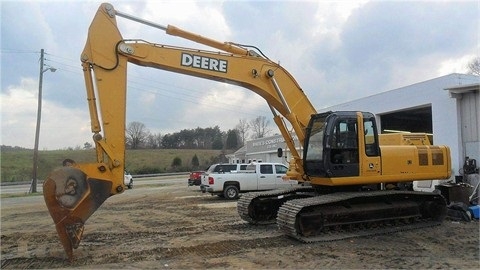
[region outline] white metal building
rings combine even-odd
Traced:
[[[262,162],[276,162],[283,163],[288,165],[289,152],[286,145],[285,141],[282,135],[276,135],[268,137],[246,141],[244,146],[238,150],[234,154],[227,156],[230,163],[239,163]],[[277,148],[281,148],[285,151],[284,157],[280,158],[277,155]],[[297,139],[294,143],[299,146],[300,151],[300,145]]]
[[[480,100],[479,90],[480,80],[478,76],[455,73],[396,89],[319,110],[319,112],[332,111],[365,111],[375,113],[380,132],[385,133],[395,131],[426,132],[433,135],[433,144],[450,146],[452,161],[452,180],[454,175],[459,175],[467,156],[480,162],[480,145],[479,138],[480,114],[479,110]],[[230,162],[246,162],[255,160],[269,162],[287,161],[278,159],[276,152],[278,147],[286,148],[282,135],[277,135],[271,137],[248,141],[245,146],[230,157]]]

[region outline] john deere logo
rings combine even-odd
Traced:
[[[195,68],[214,71],[226,73],[227,71],[228,61],[219,59],[202,56],[192,54],[182,53],[181,65],[184,66],[189,66]]]

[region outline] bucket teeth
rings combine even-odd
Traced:
[[[73,256],[73,249],[79,248],[78,247],[82,238],[84,227],[82,222],[71,221],[71,217],[67,217],[60,222],[56,224],[56,229],[62,245],[70,261],[73,262],[74,257]]]
[[[70,241],[71,241],[73,249],[74,249],[78,248],[80,241],[81,241],[84,229],[84,224],[79,222],[77,223],[66,225],[66,230]]]

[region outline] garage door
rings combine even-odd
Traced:
[[[379,115],[380,119],[381,127],[381,133],[406,132],[416,132],[432,134],[433,133],[432,116],[432,109],[430,104],[425,106],[406,109],[389,113]]]

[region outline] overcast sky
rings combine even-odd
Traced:
[[[466,64],[480,52],[480,7],[478,1],[205,1],[133,1],[110,1],[116,9],[163,25],[171,24],[189,31],[221,41],[229,41],[257,46],[268,57],[284,66],[297,80],[314,106],[318,109],[401,87],[452,73],[467,73]],[[43,81],[43,103],[40,139],[40,149],[60,149],[79,146],[92,141],[83,77],[79,59],[85,43],[89,25],[101,1],[1,1],[1,144],[33,148],[36,123],[40,50],[45,49],[45,64],[57,68],[56,73],[45,71]],[[240,119],[252,119],[262,114],[271,120],[271,113],[265,101],[246,89],[155,69],[139,67],[130,64],[128,79],[127,122],[138,121],[144,123],[150,132],[164,134],[199,127],[205,128],[217,125],[224,131],[234,128]],[[137,38],[157,43],[198,48],[197,44],[166,35],[163,31],[118,18],[119,27],[124,38]],[[277,132],[274,122],[270,121],[271,130]]]

